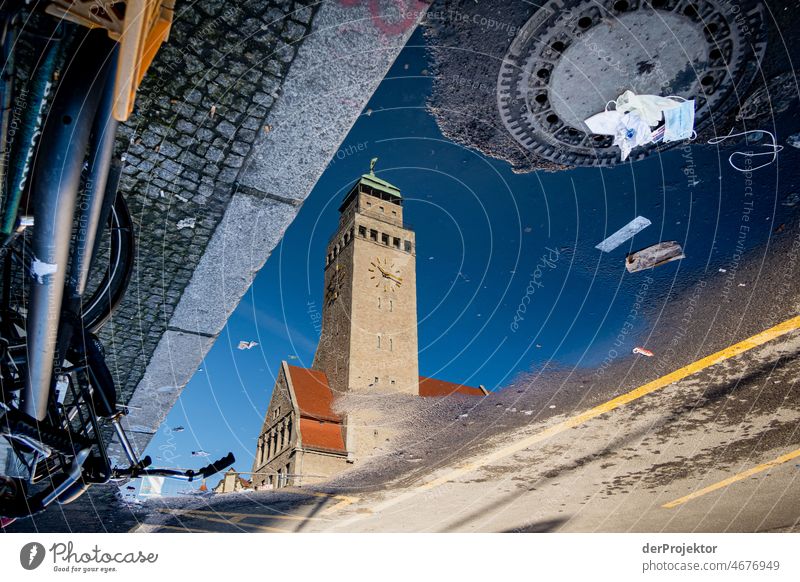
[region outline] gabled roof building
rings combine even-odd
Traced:
[[[374,159],[369,174],[363,175],[349,191],[340,207],[339,227],[329,242],[325,261],[324,292],[321,337],[311,370],[282,362],[262,428],[258,438],[253,471],[253,482],[256,489],[310,484],[326,480],[368,456],[377,446],[390,438],[390,429],[375,423],[370,414],[352,410],[343,416],[335,412],[334,397],[346,393],[404,393],[424,397],[471,396],[480,397],[488,393],[482,386],[477,388],[421,376],[418,371],[415,247],[415,233],[403,220],[403,198],[398,188],[374,175]]]

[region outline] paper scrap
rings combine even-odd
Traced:
[[[636,218],[594,247],[604,252],[609,252],[622,244],[647,227],[651,225],[651,221],[641,216],[637,216]]]

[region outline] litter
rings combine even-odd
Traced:
[[[259,345],[258,342],[252,341],[247,341],[243,340],[239,342],[238,347],[239,350],[248,350]]]
[[[664,110],[664,121],[665,119],[663,142],[669,142],[690,139],[694,136],[695,104],[694,100],[688,100],[682,102],[676,107]]]
[[[191,454],[193,456],[203,457],[207,457],[211,454],[207,452],[202,450],[197,450],[199,451],[192,451]]]
[[[796,148],[800,148],[800,133],[795,133],[797,134],[793,134],[788,137],[786,143],[790,146]]]
[[[785,200],[781,204],[782,206],[793,207],[800,203],[800,193],[794,192],[787,195]]]
[[[640,271],[662,265],[669,262],[685,258],[682,248],[676,241],[665,241],[627,255],[625,263],[626,269],[631,273]]]
[[[628,89],[615,100],[608,103],[605,110],[584,120],[585,124],[593,134],[614,136],[614,145],[620,147],[622,161],[626,160],[633,148],[653,142],[664,141],[675,141],[690,138],[694,133],[694,101],[688,101],[680,97],[662,97],[654,95],[637,95]],[[650,129],[661,124],[663,118],[665,124],[654,131]],[[608,109],[612,102],[616,109]]]
[[[630,239],[645,228],[651,225],[651,221],[641,216],[637,216],[636,218],[598,244],[595,248],[603,252],[609,252],[616,248],[626,241]]]
[[[622,116],[621,112],[614,110],[606,110],[584,120],[584,122],[593,134],[614,136],[621,122]]]
[[[755,132],[769,135],[772,140],[772,144],[760,144],[759,147],[771,148],[773,151],[753,152],[734,151],[728,158],[729,164],[736,170],[742,172],[749,172],[769,166],[777,160],[778,153],[783,150],[783,146],[777,144],[776,138],[771,132],[764,130],[745,130],[747,131],[736,133],[730,133],[725,136],[714,138],[708,141],[708,145],[716,145],[730,138],[747,135]],[[753,158],[765,155],[771,155],[772,159],[764,164],[754,167],[741,167],[734,164],[733,160],[735,156],[742,156],[748,158]]]
[[[626,160],[633,148],[650,143],[652,134],[650,127],[636,112],[631,112],[623,115],[614,137],[613,145],[619,146],[621,153],[621,160]]]
[[[177,230],[181,230],[185,228],[189,228],[194,229],[196,225],[196,218],[187,218],[180,220],[177,224]]]
[[[653,352],[645,348],[636,346],[638,347],[633,347],[632,353],[637,354],[639,354],[647,357],[651,357],[655,356]]]
[[[177,426],[172,429],[172,432],[176,432],[179,433],[184,431],[186,429],[182,426]]]
[[[640,118],[653,127],[659,124],[662,120],[664,111],[673,108],[678,107],[679,103],[669,97],[662,97],[654,95],[638,95],[629,90],[627,90],[615,100],[616,110],[622,113],[634,112],[638,114]]]

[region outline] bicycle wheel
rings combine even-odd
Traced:
[[[84,327],[93,333],[97,332],[108,319],[122,300],[131,278],[135,257],[135,240],[131,215],[124,197],[118,193],[111,210],[107,229],[102,235],[106,242],[106,249],[101,248],[95,260],[95,269],[105,268],[101,278],[95,273],[91,279],[100,279],[94,290],[82,306],[82,315]]]

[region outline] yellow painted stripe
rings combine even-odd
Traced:
[[[311,517],[306,517],[299,515],[264,513],[253,513],[231,512],[208,510],[187,510],[165,509],[159,509],[158,511],[175,515],[188,515],[202,517],[230,518],[231,522],[235,523],[245,518],[265,518],[282,520],[303,521],[311,520],[322,521],[330,521],[323,518]]]
[[[663,505],[662,507],[670,509],[719,489],[724,488],[734,483],[794,459],[800,457],[800,448],[768,462],[755,466],[748,470],[728,478],[690,494]]]
[[[468,474],[479,468],[510,456],[597,417],[612,411],[683,379],[698,372],[741,354],[800,328],[800,316],[796,316],[740,342],[712,354],[626,393],[519,441],[510,444],[482,457],[475,461],[463,464],[434,479],[400,495],[387,500],[377,506],[376,511],[380,511],[411,497],[422,491],[429,490]]]
[[[245,528],[255,529],[261,531],[285,533],[292,533],[292,531],[285,529],[248,523],[242,524],[238,522],[246,516],[236,517],[232,519],[225,519],[208,515],[196,515],[202,512],[188,511],[162,510],[164,513],[168,513],[176,517],[197,520],[202,520],[207,522],[218,523],[225,525],[236,525]],[[190,529],[199,529],[194,526]],[[168,526],[159,526],[163,528]]]

